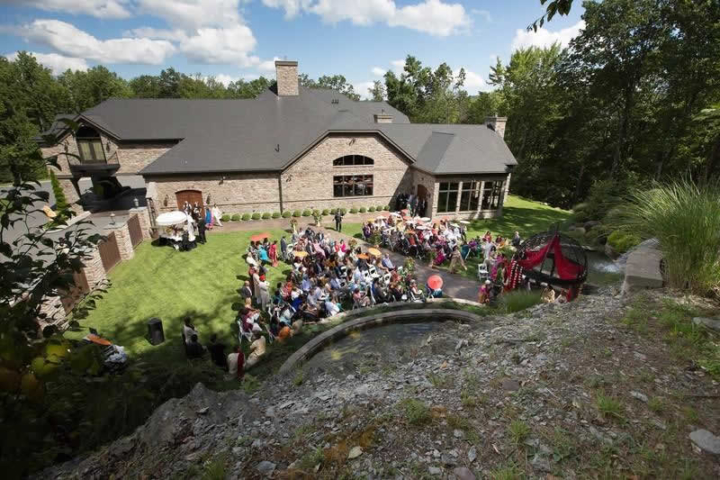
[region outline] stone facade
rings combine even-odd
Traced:
[[[155,143],[149,144],[139,143],[123,143],[118,150],[118,156],[120,167],[116,174],[136,174],[173,147],[177,143],[174,142],[170,143]]]
[[[47,296],[43,298],[43,303],[40,309],[40,314],[45,317],[38,319],[38,326],[40,330],[49,325],[55,325],[61,329],[67,320],[67,316],[60,296]]]
[[[114,232],[120,255],[122,261],[131,260],[134,256],[134,251],[127,222],[127,220],[123,221],[123,222],[105,227],[103,234],[107,237]]]
[[[103,285],[107,282],[107,275],[105,271],[98,248],[94,248],[83,261],[85,275],[90,291]]]
[[[276,70],[277,92],[279,96],[299,96],[298,68],[298,62],[294,61],[275,61]]]
[[[140,207],[128,210],[131,216],[136,215],[138,216],[141,229],[142,230],[143,240],[151,239],[151,232],[152,226],[151,224],[149,208],[145,207]]]
[[[202,193],[203,203],[207,203],[208,195],[212,204],[216,204],[226,214],[243,213],[249,213],[280,212],[278,174],[235,174],[229,173],[224,175],[212,174],[157,176],[145,176],[145,182],[155,182],[154,192],[155,198],[151,197],[158,213],[177,210],[176,192],[187,190],[196,190]]]
[[[413,184],[413,174],[408,161],[398,152],[378,135],[330,135],[313,147],[302,157],[283,172],[281,176],[282,202],[283,210],[292,210],[308,208],[318,209],[333,208],[373,207],[389,205],[395,196],[402,192],[410,192]],[[335,198],[333,188],[333,177],[341,175],[373,175],[373,196],[343,197]],[[361,155],[374,159],[374,165],[362,166],[333,166],[333,160],[348,155]]]

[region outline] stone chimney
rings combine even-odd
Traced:
[[[502,138],[504,138],[504,135],[507,121],[507,117],[489,116],[491,117],[486,117],[485,125],[486,125],[488,129],[492,130],[498,134]]]
[[[291,61],[277,60],[275,63],[276,70],[277,92],[278,96],[299,96],[298,61]]]
[[[375,123],[380,124],[393,123],[393,116],[389,114],[387,114],[383,112],[384,113],[378,114],[374,114],[374,117]]]

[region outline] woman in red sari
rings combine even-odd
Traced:
[[[273,268],[278,266],[277,251],[277,240],[275,240],[269,248],[268,255],[272,263]]]

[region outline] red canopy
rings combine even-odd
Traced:
[[[562,253],[559,235],[556,234],[548,244],[537,250],[530,251],[526,250],[524,259],[518,262],[522,267],[529,270],[542,263],[551,251],[554,257],[555,269],[559,278],[563,280],[573,280],[578,278],[584,271],[584,267],[567,259]]]

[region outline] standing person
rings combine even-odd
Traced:
[[[191,322],[191,317],[188,316],[184,318],[183,333],[185,339],[185,343],[188,344],[193,335],[198,335],[194,325]]]
[[[266,280],[264,275],[260,277],[259,287],[261,307],[263,311],[267,311],[269,304],[270,306],[271,299],[269,289],[269,282]]]
[[[227,359],[224,353],[225,345],[217,340],[217,334],[212,333],[210,340],[210,343],[207,348],[210,353],[212,361],[215,365],[224,369],[226,371],[228,367],[227,363]]]
[[[217,204],[214,204],[212,208],[212,215],[214,218],[214,223],[218,225],[219,227],[223,227],[223,225],[221,221],[222,213]]]
[[[282,257],[284,261],[287,257],[287,248],[288,246],[284,236],[281,237],[280,246]]]
[[[459,264],[466,272],[467,268],[463,259],[462,254],[458,246],[454,246],[451,257],[450,270],[451,273],[455,273]]]
[[[261,302],[260,285],[261,279],[260,281],[260,276],[259,271],[255,270],[252,275],[253,295],[253,299],[256,305]]]
[[[245,359],[244,354],[240,346],[236,346],[234,352],[228,355],[227,359],[228,371],[231,376],[240,380],[242,380],[244,375],[244,361]]]
[[[203,217],[199,217],[197,221],[198,233],[198,242],[204,244],[206,243],[206,225],[205,220]]]
[[[342,231],[342,219],[343,215],[341,209],[337,208],[334,218],[335,222],[336,229],[337,233]]]
[[[412,196],[411,205],[411,214],[414,218],[418,212],[418,208],[419,200],[416,194]]]
[[[270,246],[268,254],[271,261],[273,267],[277,267],[278,265],[277,248],[277,241],[275,240]]]
[[[213,225],[213,217],[211,209],[209,207],[205,209],[205,218],[206,228],[208,229],[212,229]]]
[[[203,356],[205,352],[204,347],[200,343],[198,339],[198,334],[193,334],[190,339],[186,346],[186,351],[188,358],[198,358]]]

